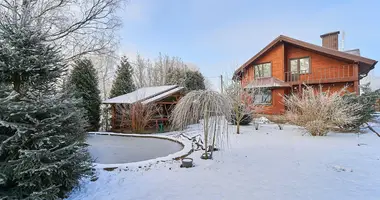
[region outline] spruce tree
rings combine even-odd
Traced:
[[[81,107],[86,111],[88,121],[88,125],[87,130],[90,131],[98,131],[99,127],[100,113],[100,108],[101,102],[100,91],[98,87],[98,80],[96,70],[93,65],[91,61],[87,59],[80,60],[76,60],[73,67],[69,80],[69,85],[74,92],[77,98],[82,99]]]
[[[27,23],[13,24],[7,24],[3,21],[0,30],[0,78],[0,135],[0,199],[18,199],[49,200],[61,198],[77,184],[80,178],[91,174],[91,161],[84,142],[86,136],[84,126],[85,122],[81,113],[76,107],[77,102],[70,93],[65,93],[58,88],[58,80],[66,70],[66,66],[62,61],[59,50],[54,46],[45,43],[45,38],[38,28],[34,28]]]
[[[120,64],[117,69],[116,73],[116,77],[113,83],[110,93],[110,98],[111,98],[132,92],[133,92],[136,88],[133,82],[132,75],[133,74],[133,70],[131,65],[126,57],[122,57],[121,60]]]

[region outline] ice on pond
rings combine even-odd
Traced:
[[[102,135],[91,135],[93,134],[87,136],[87,142],[90,146],[88,148],[90,153],[92,157],[96,163],[106,164],[110,164],[127,163],[141,161],[163,157],[168,155],[179,151],[183,149],[182,145],[176,142],[168,140],[155,138],[143,137],[116,136]]]

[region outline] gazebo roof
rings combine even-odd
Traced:
[[[153,102],[158,101],[164,98],[182,90],[183,88],[176,85],[163,85],[165,86],[145,87],[141,88],[129,93],[123,95],[108,99],[104,101],[103,100],[103,104],[133,104],[138,102],[142,102],[144,104]]]
[[[263,78],[260,78],[253,81],[244,87],[247,88],[268,88],[285,87],[291,87],[289,84],[276,78],[272,77],[267,77]]]

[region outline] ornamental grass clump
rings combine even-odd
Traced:
[[[295,124],[303,127],[313,136],[324,136],[334,128],[344,126],[351,123],[360,118],[357,111],[361,109],[361,105],[357,103],[351,103],[349,104],[344,100],[343,95],[346,91],[345,87],[342,90],[333,92],[328,90],[323,93],[322,88],[316,89],[310,86],[303,86],[306,87],[302,90],[301,94],[295,93],[285,97],[285,104],[288,110],[287,109],[286,118]]]

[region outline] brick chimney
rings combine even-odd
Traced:
[[[340,32],[338,31],[334,32],[332,32],[324,34],[320,36],[322,39],[322,46],[328,48],[336,50],[339,50],[338,47],[339,42],[338,37],[338,36]]]

